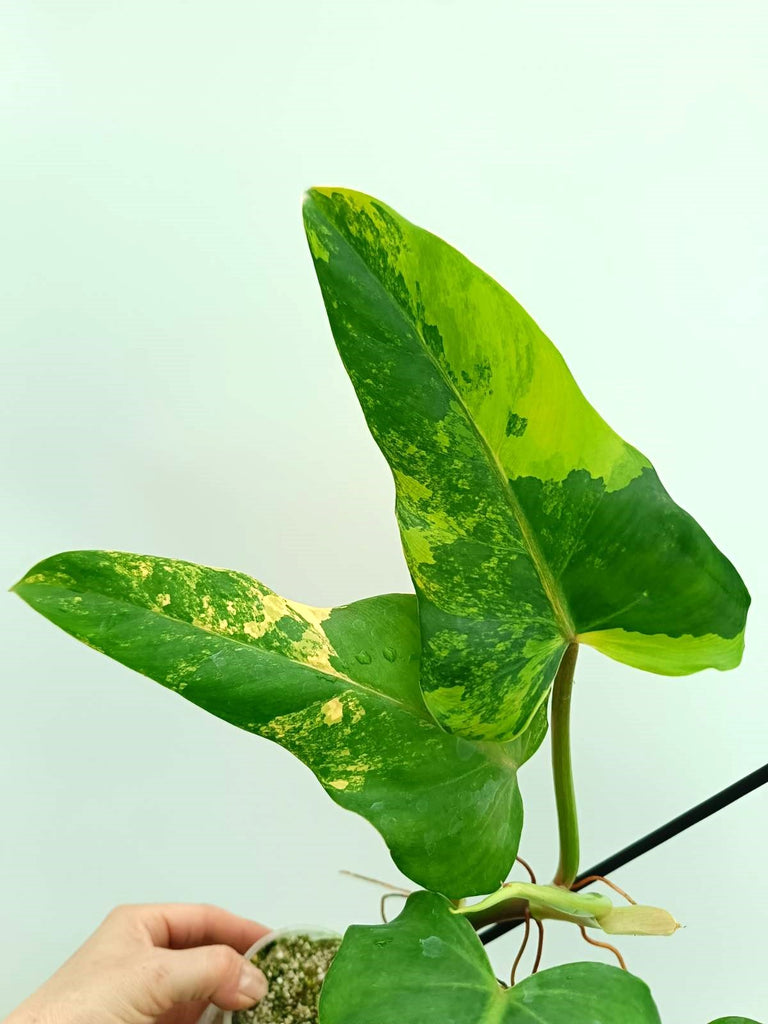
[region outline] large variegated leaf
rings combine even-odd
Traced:
[[[456,897],[491,891],[506,877],[516,855],[522,823],[522,807],[516,780],[516,768],[536,750],[547,727],[543,714],[521,740],[503,745],[471,742],[440,730],[426,709],[419,688],[419,631],[413,595],[384,595],[333,609],[317,609],[286,600],[244,574],[149,556],[100,551],[63,553],[38,564],[14,588],[26,602],[74,637],[155,680],[222,719],[281,744],[307,764],[336,803],[364,816],[382,833],[400,870],[418,883]]]
[[[320,1024],[539,1024],[660,1024],[659,1015],[645,983],[619,968],[596,963],[576,963],[545,970],[504,991],[499,985],[475,931],[465,919],[451,913],[448,902],[436,894],[421,892],[412,895],[398,918],[387,925],[350,927],[322,987],[319,1012]]]
[[[646,457],[622,440],[587,402],[556,349],[513,298],[456,250],[367,195],[339,189],[312,189],[305,198],[305,225],[334,338],[374,436],[394,473],[401,538],[418,596],[423,648],[421,681],[427,703],[445,728],[476,738],[509,738],[521,732],[543,702],[568,642],[586,643],[623,662],[661,674],[687,674],[710,666],[727,670],[740,662],[749,596],[738,574],[695,521],[672,501]]]

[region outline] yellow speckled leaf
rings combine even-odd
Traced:
[[[161,558],[100,550],[59,554],[35,566],[14,588],[26,602],[74,637],[151,678],[226,721],[283,745],[311,769],[335,802],[366,817],[383,835],[399,868],[418,883],[456,897],[491,891],[507,875],[516,854],[522,823],[522,807],[516,780],[517,767],[539,746],[547,725],[543,714],[521,740],[501,745],[471,742],[440,730],[424,705],[418,682],[420,640],[414,596],[386,595],[331,609],[314,608],[283,598],[245,574]]]
[[[409,222],[376,198],[342,188],[311,189],[303,205],[306,230],[333,335],[374,437],[393,470],[401,539],[417,593],[423,646],[421,683],[427,704],[444,727],[472,738],[505,740],[520,734],[545,700],[566,646],[584,642],[627,664],[670,675],[735,666],[740,661],[749,596],[736,570],[689,515],[673,503],[645,455],[621,439],[588,403],[557,350],[514,298],[449,244]]]

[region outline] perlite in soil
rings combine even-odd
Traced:
[[[233,1024],[315,1024],[318,1020],[318,1000],[325,976],[342,940],[333,938],[315,939],[300,935],[278,939],[252,956],[252,962],[262,970],[268,981],[268,993],[260,1003],[250,1009],[236,1012],[233,1017]]]

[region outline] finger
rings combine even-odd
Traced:
[[[155,904],[136,908],[141,914],[143,924],[147,929],[154,945],[172,949],[184,949],[196,946],[216,944],[225,944],[243,953],[269,931],[264,925],[238,916],[218,907],[200,904]]]
[[[157,949],[154,955],[152,978],[153,994],[159,1006],[166,1010],[176,1005],[205,999],[226,1010],[237,1010],[252,1006],[266,994],[267,982],[262,972],[231,947],[223,945],[210,945],[181,950]]]

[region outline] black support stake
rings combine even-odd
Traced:
[[[583,872],[577,877],[574,884],[592,875],[608,876],[614,871],[653,849],[768,782],[768,763],[720,792],[716,794],[616,853]],[[483,944],[487,944],[512,930],[524,922],[516,920],[491,925],[480,932],[479,936]]]

